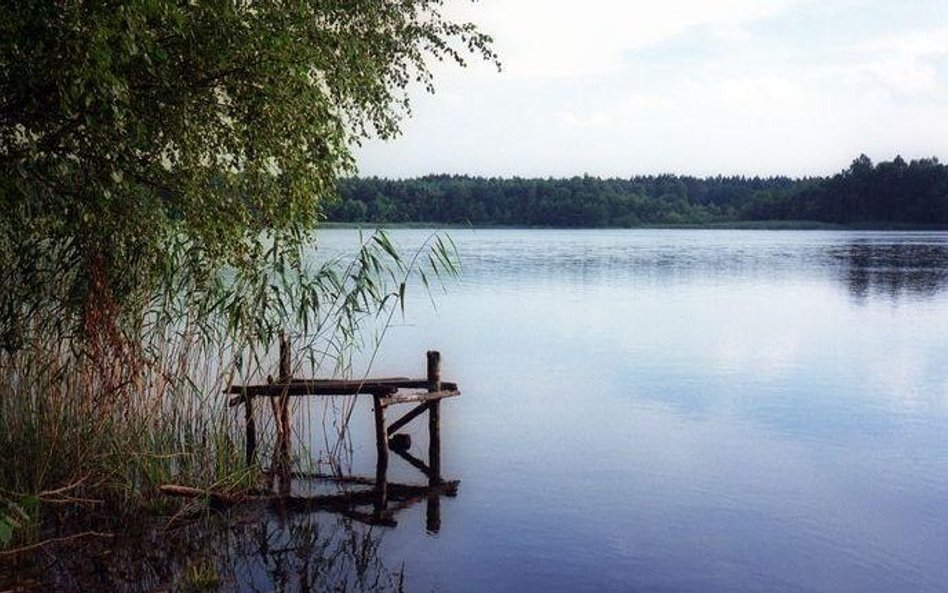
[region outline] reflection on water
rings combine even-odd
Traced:
[[[419,294],[373,361],[372,375],[395,376],[417,366],[420,350],[436,348],[446,356],[445,373],[463,383],[465,395],[444,409],[444,474],[464,477],[464,496],[421,498],[397,511],[397,529],[366,525],[354,516],[318,513],[239,517],[219,530],[183,527],[113,548],[114,559],[98,563],[63,554],[47,561],[62,588],[97,590],[184,589],[182,578],[210,561],[228,591],[359,589],[470,592],[674,591],[688,593],[944,593],[948,577],[948,375],[947,233],[679,231],[560,231],[474,230],[451,232],[463,258],[462,279],[429,310]],[[370,475],[375,464],[371,403],[357,402],[353,418],[351,474]],[[419,479],[420,454],[392,458],[388,479],[401,484]],[[325,232],[322,252],[345,251],[354,242],[354,232]],[[403,230],[392,234],[404,250],[420,244],[430,232]],[[423,452],[426,430],[417,424],[408,430]],[[368,501],[358,512],[374,513]]]
[[[226,571],[226,581],[236,591],[361,591],[368,592],[401,590],[404,575],[385,566],[380,553],[381,533],[341,520],[333,520],[308,514],[294,515],[283,520],[245,526],[243,530],[233,533],[233,552],[222,558]]]
[[[441,497],[457,497],[458,482],[432,478],[426,487],[387,482],[380,484],[365,478],[339,478],[294,474],[289,492],[267,503],[238,506],[219,514],[210,514],[203,502],[195,503],[190,511],[197,516],[187,519],[172,518],[167,524],[146,529],[142,525],[108,543],[94,541],[81,547],[51,546],[33,553],[0,559],[0,591],[114,591],[141,592],[157,590],[251,592],[290,591],[311,592],[334,591],[371,592],[404,591],[405,564],[389,568],[380,550],[386,528],[396,528],[398,514],[424,502],[427,532],[433,534],[441,531]],[[299,494],[316,483],[332,482],[333,494]],[[404,450],[397,453],[427,470],[427,465]]]
[[[392,557],[406,560],[425,591],[592,591],[941,593],[948,578],[943,550],[948,549],[948,373],[948,292],[944,288],[946,233],[675,231],[472,231],[451,233],[462,254],[463,278],[431,314],[416,314],[391,332],[380,372],[397,372],[420,344],[447,352],[466,394],[457,404],[452,458],[465,475],[465,496],[452,506],[450,526],[433,542],[396,529],[383,546]],[[419,236],[409,231],[396,233],[396,240],[409,247]]]
[[[296,422],[291,439],[277,439],[271,464],[261,477],[265,487],[251,496],[240,498],[223,493],[207,493],[183,486],[163,487],[163,492],[197,499],[184,509],[191,518],[172,517],[165,526],[133,525],[134,533],[116,524],[113,517],[98,518],[118,531],[116,542],[95,541],[76,550],[54,544],[31,553],[0,558],[0,591],[140,591],[171,590],[190,592],[217,591],[252,592],[289,591],[341,591],[364,592],[405,591],[405,563],[398,565],[397,571],[387,568],[380,550],[384,531],[399,526],[398,516],[414,507],[424,507],[426,533],[436,536],[442,529],[441,498],[457,498],[459,481],[443,479],[440,470],[440,439],[429,439],[428,462],[411,453],[411,438],[393,438],[391,452],[426,479],[424,485],[393,482],[388,479],[388,454],[377,456],[375,478],[299,471],[299,465],[313,467],[303,443],[314,439],[305,423]],[[97,523],[93,517],[65,522],[67,533],[78,533],[79,523]],[[348,430],[337,436],[348,440]],[[226,512],[210,514],[215,508]]]
[[[931,298],[948,287],[948,236],[942,233],[856,233],[793,232],[651,231],[634,233],[611,231],[578,231],[564,241],[550,241],[539,231],[521,231],[521,235],[504,237],[469,252],[465,259],[466,273],[508,283],[518,284],[538,279],[560,280],[569,279],[588,284],[654,281],[665,283],[708,279],[742,281],[756,277],[772,279],[830,270],[859,301],[874,298],[895,302],[903,298]]]
[[[19,582],[31,591],[119,591],[123,592],[176,591],[196,592],[213,591],[260,593],[276,591],[322,592],[327,591],[380,592],[403,590],[404,566],[387,566],[380,551],[383,532],[334,515],[299,513],[281,516],[270,515],[263,509],[242,509],[217,516],[209,516],[177,525],[158,527],[136,537],[120,539],[107,546],[94,545],[48,551],[34,558],[32,567],[21,566],[19,570],[32,572],[37,575],[28,579],[21,576]]]
[[[831,250],[831,256],[842,264],[842,278],[853,297],[861,301],[876,297],[895,302],[906,296],[911,300],[922,298],[932,298],[948,286],[948,242],[876,242],[860,239],[840,249]]]

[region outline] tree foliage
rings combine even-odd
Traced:
[[[627,227],[645,224],[701,224],[752,221],[813,221],[837,224],[861,224],[948,225],[948,168],[934,159],[919,159],[907,163],[901,157],[874,165],[864,154],[845,170],[832,177],[795,179],[780,176],[766,178],[741,176],[697,178],[689,176],[665,175],[604,179],[589,176],[560,179],[505,179],[442,175],[403,180],[371,178],[348,178],[340,181],[340,200],[328,210],[329,220],[374,223],[427,222],[445,224],[514,225],[568,227]]]
[[[408,89],[416,82],[431,90],[430,59],[463,62],[469,56],[495,61],[489,39],[471,24],[454,22],[442,13],[442,0],[217,1],[135,0],[119,2],[25,0],[4,5],[0,26],[0,262],[7,270],[5,307],[44,288],[35,282],[69,282],[75,311],[91,301],[117,303],[143,286],[153,286],[171,263],[188,265],[194,278],[206,278],[224,266],[255,267],[269,245],[258,240],[265,230],[292,247],[320,220],[324,203],[334,193],[336,176],[352,170],[351,144],[368,135],[393,136],[410,108]],[[36,251],[32,261],[21,254]]]
[[[351,144],[369,135],[391,137],[410,110],[409,94],[417,85],[432,90],[430,60],[495,59],[488,38],[471,25],[447,18],[440,0],[138,0],[92,2],[85,0],[4,2],[0,19],[0,455],[9,462],[0,466],[0,546],[30,536],[12,512],[44,492],[67,492],[76,499],[104,501],[134,512],[165,481],[239,487],[253,482],[236,446],[244,436],[220,393],[232,382],[260,379],[270,371],[276,332],[285,331],[294,344],[294,366],[327,375],[342,369],[365,321],[396,310],[414,273],[422,280],[454,269],[450,246],[433,237],[423,258],[405,259],[383,234],[364,237],[350,260],[319,257],[310,239],[341,174],[352,171]]]

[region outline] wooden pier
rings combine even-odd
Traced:
[[[270,473],[280,476],[280,498],[306,508],[299,497],[291,497],[289,485],[293,475],[289,468],[291,431],[289,397],[368,395],[372,397],[377,457],[375,479],[336,476],[310,475],[309,479],[320,479],[371,486],[371,490],[315,497],[310,500],[322,502],[313,506],[337,510],[348,516],[374,524],[393,525],[392,512],[422,499],[427,499],[427,525],[429,532],[440,529],[440,495],[456,496],[458,482],[442,480],[441,467],[440,404],[442,399],[459,396],[458,384],[441,380],[441,357],[438,351],[427,351],[427,377],[416,379],[399,377],[356,380],[297,379],[292,376],[290,347],[287,339],[281,335],[279,373],[276,381],[268,377],[268,383],[253,385],[233,385],[226,392],[234,396],[228,401],[231,408],[243,404],[246,427],[246,460],[249,465],[256,465],[257,433],[254,401],[260,398],[268,398],[274,416],[276,435],[275,461]],[[394,453],[424,474],[428,482],[426,488],[389,483],[387,479],[390,453]],[[410,435],[398,432],[412,421],[426,413],[428,422],[428,450],[427,463],[409,453],[411,442]],[[386,416],[386,409],[407,404],[415,405],[388,425]],[[355,508],[370,499],[374,508],[371,514],[362,513]]]

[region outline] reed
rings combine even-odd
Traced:
[[[0,352],[0,480],[0,545],[15,546],[38,540],[46,526],[61,524],[81,512],[112,521],[147,513],[173,513],[174,504],[157,493],[156,485],[172,482],[227,491],[258,487],[260,475],[244,465],[243,417],[226,406],[225,388],[233,383],[263,380],[274,367],[274,351],[281,331],[294,336],[295,364],[314,376],[343,376],[349,371],[352,351],[360,347],[377,347],[379,335],[365,336],[366,321],[381,320],[382,332],[393,314],[404,307],[407,286],[415,276],[423,285],[456,271],[454,246],[433,235],[422,251],[406,261],[383,232],[363,236],[353,257],[324,261],[301,248],[288,250],[274,237],[262,237],[250,249],[264,265],[224,267],[214,276],[190,276],[188,244],[171,251],[178,259],[156,267],[161,272],[119,299],[93,277],[80,307],[68,290],[75,282],[55,280],[57,274],[75,274],[74,269],[61,267],[52,248],[31,263],[38,270],[37,291],[14,306],[4,326],[16,339]],[[263,424],[258,448],[263,459],[274,446],[272,425]]]

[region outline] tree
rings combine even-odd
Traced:
[[[91,2],[86,0],[4,2],[0,20],[0,392],[0,521],[5,521],[5,497],[65,487],[77,498],[108,500],[127,507],[153,494],[157,477],[207,485],[248,479],[234,445],[242,438],[220,393],[231,378],[268,372],[267,352],[279,329],[296,330],[297,352],[314,369],[335,372],[361,321],[403,300],[410,267],[383,236],[371,237],[349,265],[313,264],[302,252],[334,191],[338,175],[354,169],[349,147],[368,136],[392,137],[410,111],[409,92],[414,83],[432,91],[431,60],[495,59],[489,38],[469,23],[455,22],[442,13],[442,0],[135,0]],[[439,242],[430,267],[450,265]]]
[[[442,0],[212,1],[139,0],[108,2],[26,0],[5,5],[0,23],[0,264],[8,270],[4,307],[23,301],[24,286],[39,279],[69,283],[70,311],[100,310],[98,317],[111,317],[127,295],[152,287],[170,258],[182,258],[194,278],[206,278],[225,266],[258,266],[265,248],[258,238],[266,230],[291,251],[318,221],[340,174],[354,169],[349,147],[372,134],[388,138],[398,133],[401,119],[410,112],[409,87],[414,82],[433,90],[428,60],[453,60],[463,65],[467,56],[496,61],[489,38],[469,23],[453,22],[442,13]],[[43,275],[22,253],[45,252],[56,269]]]

